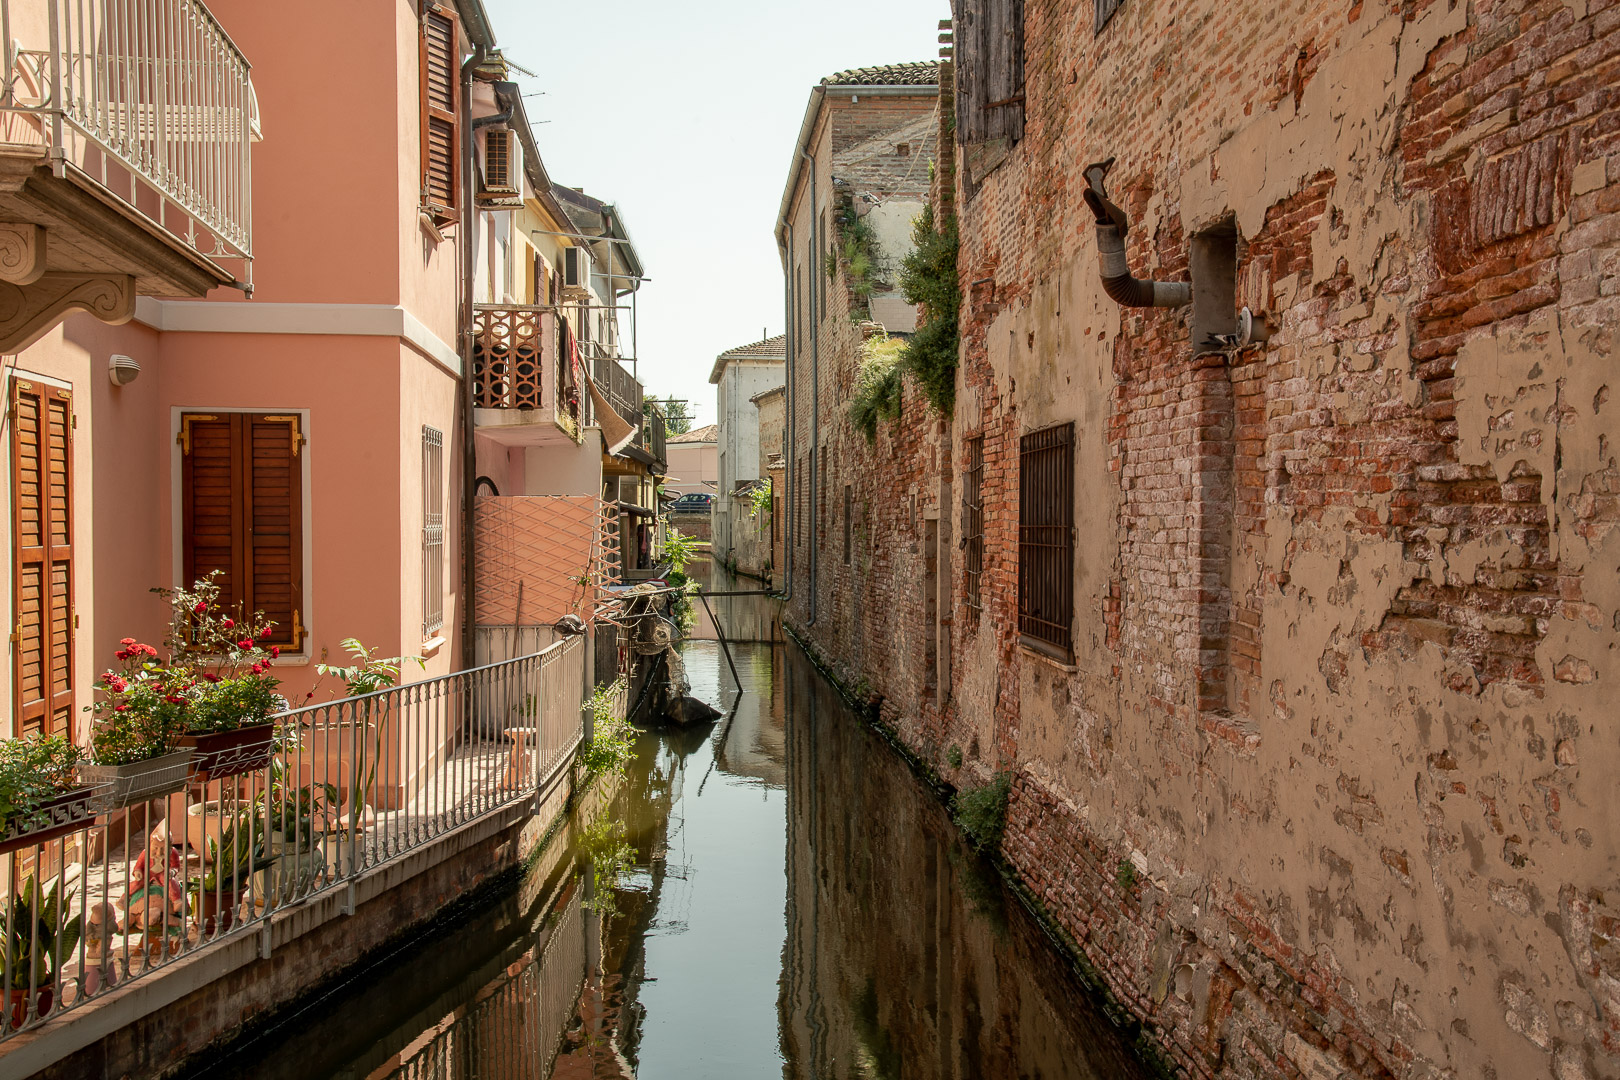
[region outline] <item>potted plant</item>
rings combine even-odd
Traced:
[[[262,769],[270,762],[274,743],[274,714],[286,708],[286,701],[275,692],[280,681],[271,674],[272,660],[279,656],[279,647],[265,648],[261,643],[273,624],[258,611],[239,624],[219,603],[218,571],[196,581],[190,589],[155,589],[171,606],[169,645],[173,664],[190,674],[189,707],[177,745],[194,749],[191,776],[205,783]]]
[[[95,819],[92,803],[99,789],[80,780],[76,770],[81,754],[64,736],[33,734],[24,738],[0,741],[0,854],[42,843],[69,832]]]
[[[90,761],[79,765],[80,778],[88,784],[105,786],[105,792],[97,801],[97,810],[117,809],[180,790],[185,784],[192,747],[179,748],[177,741],[185,725],[192,681],[187,672],[158,663],[156,648],[126,637],[115,654],[121,667],[104,672],[96,686],[101,699],[87,709],[94,714],[90,747]]]
[[[192,901],[191,909],[205,938],[230,929],[252,874],[267,868],[278,859],[265,848],[263,822],[254,811],[245,809],[236,813],[217,838],[210,837],[207,841],[206,871],[191,883]]]
[[[53,1008],[55,976],[65,961],[75,953],[80,937],[80,917],[66,918],[73,905],[72,890],[62,890],[54,879],[48,889],[42,889],[34,875],[30,873],[22,882],[8,909],[0,913],[0,944],[5,950],[0,962],[10,975],[5,988],[7,1009],[13,1029],[22,1027],[31,1012],[37,1019],[48,1015]]]

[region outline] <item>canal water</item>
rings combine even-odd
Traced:
[[[710,601],[732,650],[741,692],[701,609],[684,657],[695,695],[718,705],[726,718],[698,729],[644,734],[611,816],[591,827],[550,880],[524,880],[475,910],[462,911],[209,1066],[205,1075],[263,1080],[569,1080],[575,1078],[1030,1078],[1133,1080],[1146,1075],[1038,926],[964,843],[940,803],[781,632],[773,599],[746,597]],[[757,587],[715,568],[710,585],[715,590]]]

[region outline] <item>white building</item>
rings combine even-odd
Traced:
[[[713,550],[718,560],[735,561],[733,530],[740,517],[747,526],[747,510],[734,497],[739,488],[746,489],[761,478],[759,463],[759,417],[752,397],[785,383],[785,334],[724,351],[717,357],[709,381],[717,386],[718,409],[717,496],[713,511]]]

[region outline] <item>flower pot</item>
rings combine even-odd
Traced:
[[[193,916],[197,918],[203,938],[227,931],[233,926],[244,889],[237,887],[218,890],[199,888],[194,895]]]
[[[104,788],[87,784],[57,796],[45,802],[33,812],[13,821],[0,836],[0,854],[40,844],[92,823],[96,815],[95,806],[99,798],[105,794]],[[29,831],[24,831],[24,821],[44,814],[45,820]]]
[[[105,791],[92,802],[97,813],[121,808],[179,791],[185,786],[194,749],[186,747],[161,756],[123,765],[80,764],[79,778],[88,785],[106,785]]]
[[[267,851],[274,862],[271,866],[255,873],[255,895],[260,903],[274,907],[291,903],[310,893],[327,874],[326,858],[312,833],[297,839],[290,839],[278,831],[271,831],[268,838]]]
[[[265,722],[241,727],[232,731],[184,735],[179,738],[178,746],[194,748],[195,754],[191,766],[190,778],[204,783],[258,770],[267,765],[272,755],[275,722]]]
[[[27,1021],[30,999],[32,999],[36,1018],[43,1018],[49,1014],[54,1002],[54,991],[51,986],[28,989],[6,988],[6,1006],[10,1016],[10,1022],[13,1029],[19,1028]]]

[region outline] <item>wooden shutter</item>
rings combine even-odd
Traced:
[[[957,120],[960,139],[965,145],[1002,137],[1016,143],[1022,136],[1024,123],[1024,81],[1023,0],[965,0],[959,5],[955,31]]]
[[[15,632],[13,636],[18,735],[36,732],[72,734],[75,626],[73,593],[72,504],[72,397],[68,390],[21,378],[12,381],[11,404]]]
[[[458,123],[459,55],[456,23],[449,14],[430,4],[425,7],[422,24],[421,60],[422,182],[424,203],[440,221],[453,220],[457,208],[460,135]]]
[[[302,468],[299,458],[302,438],[297,414],[184,414],[181,419],[182,474],[183,576],[187,585],[211,571],[220,570],[221,602],[243,615],[260,610],[274,623],[265,641],[291,649],[302,648]]]

